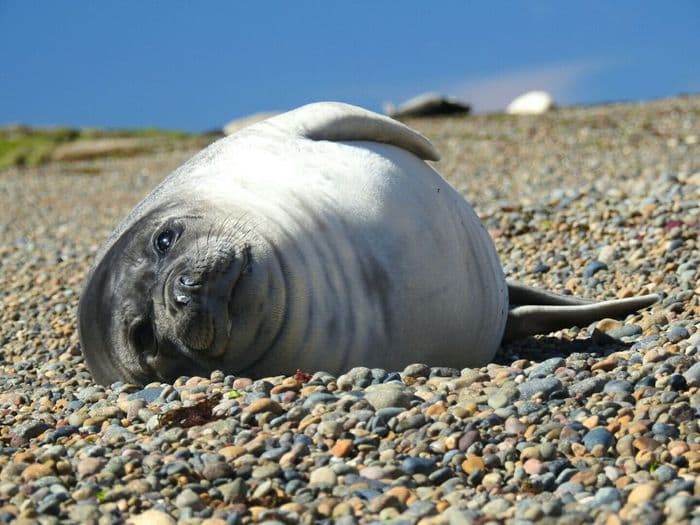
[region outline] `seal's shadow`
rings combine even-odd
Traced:
[[[603,357],[615,352],[628,349],[633,345],[611,337],[601,332],[595,331],[590,337],[583,339],[565,340],[560,338],[548,336],[540,337],[531,337],[515,341],[500,347],[491,362],[509,367],[517,359],[527,359],[531,361],[541,361],[556,357],[565,358],[572,354],[577,353],[585,354],[589,357]]]

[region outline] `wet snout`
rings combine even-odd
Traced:
[[[198,272],[196,267],[183,266],[172,272],[164,285],[166,308],[174,334],[180,344],[192,350],[212,355],[217,353],[223,346],[228,335],[230,323],[229,306],[234,285],[239,274],[234,264],[223,268],[211,268],[206,272]]]

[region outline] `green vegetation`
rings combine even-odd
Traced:
[[[21,126],[0,127],[0,169],[15,166],[35,166],[50,160],[53,151],[57,145],[76,139],[80,135],[77,130],[62,128],[49,128],[37,130]]]
[[[181,131],[173,130],[165,130],[157,128],[129,129],[120,129],[108,130],[97,128],[84,128],[79,131],[80,138],[88,138],[92,139],[99,138],[130,138],[153,137],[185,138],[191,135]]]
[[[134,140],[143,139],[143,143],[136,145],[132,142],[129,147],[101,148],[95,149],[94,154],[87,153],[83,158],[78,155],[60,160],[83,160],[89,158],[133,155],[156,150],[171,150],[177,148],[199,148],[212,141],[212,135],[195,135],[182,132],[152,128],[129,130],[110,130],[90,128],[76,129],[59,127],[35,128],[18,125],[0,127],[0,170],[11,167],[32,167],[54,160],[54,152],[61,146],[82,141],[87,146],[89,141],[105,139],[130,139]]]

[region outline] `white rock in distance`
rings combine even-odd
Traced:
[[[516,97],[507,107],[505,112],[509,114],[532,115],[545,113],[554,107],[554,101],[551,95],[544,91],[531,91]]]
[[[269,118],[278,114],[278,112],[261,112],[239,118],[231,121],[224,126],[222,130],[225,135],[230,135],[244,128]]]

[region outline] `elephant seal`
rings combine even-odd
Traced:
[[[593,304],[505,281],[493,243],[469,204],[423,160],[438,160],[439,154],[426,138],[395,120],[341,103],[316,103],[270,118],[213,143],[166,178],[122,222],[99,251],[81,295],[78,315],[82,351],[95,380],[106,385],[119,380],[142,384],[155,380],[169,381],[181,375],[204,375],[215,369],[258,376],[317,370],[339,373],[356,365],[397,369],[414,362],[456,367],[484,365],[492,358],[502,341],[613,316],[622,316],[657,301],[656,295]]]

